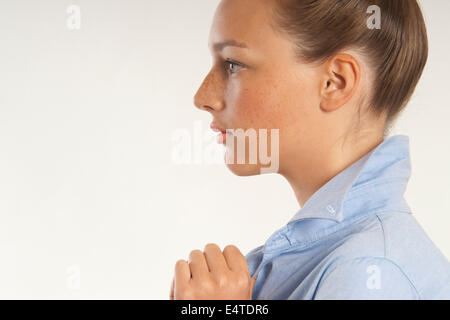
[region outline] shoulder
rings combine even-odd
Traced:
[[[387,299],[399,297],[403,299],[434,299],[444,297],[450,297],[450,265],[448,261],[429,238],[411,213],[385,213],[372,216],[351,232],[345,238],[333,251],[330,256],[319,285],[317,297],[323,296],[324,289],[333,294],[338,294],[327,287],[330,281],[341,283],[341,287],[346,288],[341,294],[352,296],[356,295],[362,298],[376,298]],[[379,289],[368,290],[366,284],[370,287],[371,280],[380,285]]]
[[[415,286],[422,298],[427,299],[450,299],[450,264],[448,260],[430,238],[412,214],[384,214],[378,216],[384,232],[385,253],[385,257],[390,259],[396,262],[408,276]]]

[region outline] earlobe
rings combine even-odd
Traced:
[[[347,103],[353,96],[359,82],[360,72],[360,67],[358,62],[352,55],[346,54],[339,54],[329,59],[326,65],[326,71],[322,88],[321,97],[322,97],[320,105],[321,110],[325,112],[335,111]]]

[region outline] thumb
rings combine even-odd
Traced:
[[[251,278],[250,289],[250,300],[252,300],[253,289],[256,281],[258,277],[258,275],[254,276],[256,277]]]

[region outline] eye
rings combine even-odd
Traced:
[[[228,59],[223,63],[225,64],[225,68],[228,73],[233,74],[239,71],[243,66],[243,65],[237,62],[233,61],[229,59]]]

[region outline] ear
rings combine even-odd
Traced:
[[[361,74],[359,62],[350,54],[341,53],[334,56],[327,61],[325,65],[325,73],[321,85],[321,100],[320,107],[322,111],[327,112],[335,111],[348,102],[354,94],[359,83]]]

